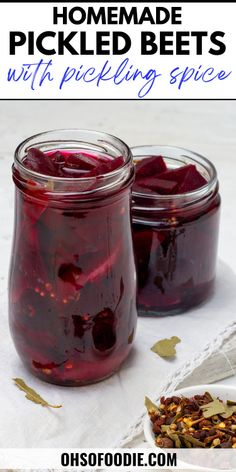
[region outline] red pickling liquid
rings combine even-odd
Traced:
[[[70,191],[75,185],[75,194],[68,199],[66,193],[58,195],[49,179],[47,185],[38,184],[36,176],[28,180],[15,168],[13,172],[13,177],[17,187],[15,233],[10,278],[10,327],[17,350],[25,365],[39,377],[49,382],[64,385],[79,385],[101,380],[116,371],[127,356],[131,348],[136,325],[136,300],[135,273],[130,225],[130,189],[127,185],[112,193],[95,198],[86,199],[83,195],[76,196],[75,178],[93,177],[83,184],[85,189],[96,189],[97,179],[103,175],[121,168],[124,163],[123,157],[112,158],[106,155],[94,154],[81,151],[73,152],[61,150],[54,152],[43,153],[36,149],[31,149],[23,160],[24,166],[32,171],[49,176],[71,179],[68,184]]]
[[[213,288],[215,273],[219,220],[219,211],[220,199],[217,188],[209,198],[200,198],[199,202],[182,207],[177,204],[174,198],[175,194],[182,195],[184,200],[186,194],[207,185],[207,181],[193,164],[187,164],[175,169],[168,168],[162,156],[151,156],[140,160],[136,165],[136,177],[133,189],[134,206],[133,211],[133,236],[138,278],[138,308],[140,314],[172,314],[184,311],[198,304],[208,298]],[[164,200],[158,200],[158,196],[168,198],[168,203]],[[135,204],[145,209],[142,210],[135,208]],[[157,210],[153,209],[158,201]]]

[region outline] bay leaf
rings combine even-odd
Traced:
[[[187,449],[188,448],[192,448],[192,443],[190,442],[183,436],[182,439],[183,442]]]
[[[174,357],[176,353],[176,349],[175,348],[176,344],[180,343],[182,341],[176,336],[172,336],[170,339],[166,338],[158,341],[151,347],[151,351],[152,351],[157,354],[161,357]]]
[[[221,415],[225,413],[226,405],[216,398],[213,397],[213,401],[207,404],[200,406],[200,408],[203,412],[204,419],[205,418],[209,418],[212,416],[220,414]]]
[[[39,404],[45,407],[57,408],[61,408],[63,406],[61,405],[52,405],[50,404],[46,401],[34,390],[28,386],[26,384],[21,378],[13,378],[13,380],[19,389],[25,392],[26,393],[25,397],[29,400],[37,404]]]
[[[161,425],[161,431],[164,432],[171,432],[170,425]]]
[[[192,436],[188,434],[179,434],[180,437],[186,440],[193,445],[193,446],[198,447],[204,448],[205,446],[205,444]]]
[[[172,433],[169,431],[167,431],[167,434],[170,439],[172,439],[172,441],[174,441],[176,449],[177,448],[181,448],[181,442],[177,433]]]
[[[205,392],[205,396],[208,397],[209,402],[213,401],[215,397],[212,396],[209,392]]]
[[[222,414],[220,415],[225,419],[226,419],[233,415],[236,411],[236,404],[232,404],[231,407],[228,403],[228,405],[225,405],[225,412]]]
[[[225,403],[221,401],[214,397],[212,397],[213,401],[200,407],[203,411],[203,417],[208,418],[215,415],[219,415],[225,419],[229,418],[231,416],[235,413],[236,413],[236,402],[231,401],[229,400]]]
[[[145,397],[145,405],[147,409],[148,413],[150,411],[157,411],[159,410],[156,404],[154,404],[146,395]]]

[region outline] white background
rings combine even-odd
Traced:
[[[114,71],[123,59],[129,58],[130,64],[146,73],[151,67],[162,73],[162,77],[157,79],[151,91],[146,97],[150,99],[157,98],[236,98],[235,77],[235,58],[236,36],[235,24],[236,10],[236,3],[221,2],[217,3],[182,3],[182,24],[178,25],[151,25],[147,22],[142,25],[89,25],[83,24],[78,26],[70,24],[64,25],[53,25],[52,11],[55,4],[59,9],[66,5],[68,9],[74,7],[77,3],[9,3],[1,2],[0,9],[0,35],[1,53],[0,76],[0,98],[31,98],[35,99],[46,98],[137,98],[139,89],[144,83],[139,79],[116,86],[112,81],[102,83],[98,88],[94,82],[88,84],[71,80],[60,92],[58,84],[67,66],[78,68],[83,64],[83,70],[93,66],[99,71],[104,63],[108,59]],[[19,47],[15,56],[9,56],[9,31],[34,31],[36,35],[46,30],[53,31],[87,31],[88,47],[93,49],[95,45],[95,29],[107,31],[126,31],[132,39],[132,48],[127,54],[120,56],[87,56],[83,55],[73,56],[68,53],[63,56],[42,56],[39,52],[32,56],[27,56],[27,46]],[[215,56],[208,53],[208,49],[211,45],[209,38],[204,38],[203,56],[195,56],[195,39],[191,38],[191,56],[160,56],[160,54],[140,56],[140,31],[154,31],[158,35],[158,31],[206,31],[211,32],[219,30],[226,32],[223,40],[226,44],[226,51],[223,55]],[[36,86],[34,92],[30,88],[30,82],[7,82],[7,73],[10,67],[20,70],[22,63],[37,62],[42,58],[47,61],[51,58],[53,62],[53,70],[54,81],[50,83],[45,82],[43,87]],[[179,91],[176,85],[169,85],[169,72],[177,66],[184,70],[187,66],[197,68],[201,65],[203,70],[209,67],[214,67],[216,73],[222,70],[233,71],[229,78],[223,81],[216,80],[208,83],[189,81]],[[140,12],[148,4],[154,13],[156,5],[168,7],[180,6],[181,3],[134,3],[125,3],[127,9],[136,5]],[[79,4],[84,9],[88,5],[93,5],[96,10],[100,6],[117,6],[123,3],[105,3],[87,2]],[[56,44],[56,39],[49,38],[44,44],[51,48]],[[78,43],[74,39],[72,43],[76,48]]]

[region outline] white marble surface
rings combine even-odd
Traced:
[[[158,101],[154,102],[128,101],[30,101],[0,101],[0,209],[1,213],[0,236],[0,252],[1,256],[0,273],[0,292],[6,289],[13,222],[13,185],[11,179],[11,166],[13,159],[14,149],[20,141],[33,134],[47,129],[75,127],[102,130],[119,136],[131,146],[141,144],[168,144],[182,146],[197,151],[212,160],[217,168],[219,176],[222,199],[222,209],[219,256],[236,272],[236,253],[235,249],[236,233],[235,203],[236,191],[236,102],[230,101]],[[236,385],[236,377],[222,382]]]

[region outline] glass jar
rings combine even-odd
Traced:
[[[212,292],[215,278],[219,224],[220,200],[216,170],[212,163],[205,158],[189,150],[168,146],[140,146],[131,149],[135,162],[151,156],[161,155],[170,170],[186,164],[194,164],[199,171],[207,181],[205,185],[196,190],[182,194],[172,195],[157,195],[133,192],[132,196],[133,200],[132,214],[133,226],[133,237],[137,268],[138,280],[138,313],[145,315],[168,315],[180,313],[206,300]]]
[[[131,348],[136,326],[136,281],[131,229],[130,201],[134,170],[131,152],[125,143],[115,137],[102,133],[76,129],[50,131],[31,137],[17,147],[13,168],[13,178],[16,188],[15,228],[10,273],[9,296],[9,308],[10,328],[16,348],[25,365],[38,377],[49,382],[64,385],[78,385],[90,383],[106,378],[116,371],[127,356]],[[30,170],[24,165],[24,158],[31,147],[49,153],[53,151],[86,152],[107,155],[113,158],[123,156],[124,164],[112,172],[96,177],[70,178],[50,177]]]

